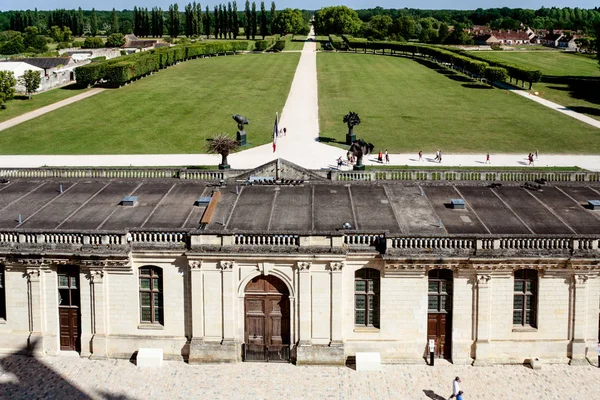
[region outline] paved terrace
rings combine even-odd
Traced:
[[[56,231],[122,231],[135,229],[180,231],[198,229],[207,205],[194,205],[200,197],[210,197],[213,191],[221,191],[221,199],[210,222],[203,229],[204,233],[321,233],[341,231],[344,223],[349,223],[353,232],[387,232],[391,235],[587,235],[600,233],[600,211],[593,211],[586,206],[589,199],[600,199],[600,183],[583,182],[547,184],[539,191],[508,183],[493,189],[482,183],[468,183],[364,182],[304,182],[298,185],[257,185],[245,186],[243,181],[230,180],[224,188],[213,181],[190,181],[178,179],[105,179],[31,178],[14,179],[0,187],[0,227],[11,230]],[[126,196],[138,196],[136,206],[123,206],[119,203]],[[465,210],[453,209],[450,204],[451,199],[463,199],[466,204]]]
[[[357,400],[420,399],[446,400],[451,393],[451,382],[456,375],[461,376],[465,399],[491,400],[506,398],[518,400],[572,400],[597,399],[600,392],[600,369],[591,366],[543,365],[541,370],[532,370],[523,366],[504,366],[482,367],[456,366],[443,362],[437,363],[435,367],[408,365],[385,365],[381,372],[357,372],[349,368],[327,367],[297,367],[291,364],[243,363],[228,365],[189,365],[179,362],[165,362],[160,369],[141,369],[125,360],[94,361],[71,357],[46,357],[42,360],[21,356],[0,356],[0,398],[13,400],[26,399],[117,399],[121,400],[146,399],[236,399],[240,400],[321,399]]]

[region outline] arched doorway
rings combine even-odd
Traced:
[[[289,292],[284,282],[277,278],[269,275],[254,278],[248,283],[245,289],[245,328],[244,361],[288,362],[290,358],[290,329]]]
[[[435,357],[451,360],[452,326],[452,285],[453,274],[451,270],[443,269],[435,269],[428,272],[428,320],[427,337],[428,341],[432,339],[435,341]]]

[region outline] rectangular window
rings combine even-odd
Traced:
[[[355,326],[379,327],[380,320],[379,319],[380,310],[379,305],[379,294],[380,276],[379,271],[368,268],[358,270],[355,274]]]
[[[144,267],[139,269],[140,313],[140,319],[142,323],[163,324],[163,308],[162,285],[162,276],[160,268],[154,267]]]
[[[514,278],[513,318],[513,325],[527,326],[536,327],[536,319],[535,321],[537,302],[537,271],[527,269],[515,271]]]

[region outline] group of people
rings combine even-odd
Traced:
[[[528,165],[533,166],[534,166],[534,161],[536,161],[538,160],[538,150],[536,150],[535,153],[529,153],[528,156],[528,161],[529,161]],[[535,160],[534,159],[535,156]]]
[[[378,157],[378,162],[383,163],[384,161],[384,156],[385,158],[385,163],[389,163],[390,161],[388,151],[386,148],[385,153],[383,153],[380,151],[379,150]]]

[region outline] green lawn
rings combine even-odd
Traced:
[[[279,54],[244,55],[198,59],[179,64],[121,88],[106,91],[4,131],[0,136],[0,154],[134,154],[201,153],[206,152],[207,139],[221,132],[231,133],[234,138],[237,127],[231,116],[236,113],[246,116],[251,122],[246,128],[248,142],[252,147],[271,141],[275,112],[283,109],[299,59],[300,53],[283,53]]]
[[[305,42],[303,40],[297,39],[296,40],[287,42],[286,45],[285,50],[303,50]]]
[[[600,152],[600,130],[507,91],[488,87],[474,82],[461,75],[428,62],[399,57],[388,57],[363,54],[331,53],[319,53],[317,57],[319,92],[319,120],[322,140],[335,143],[344,142],[347,129],[342,117],[349,111],[357,112],[363,122],[354,129],[357,136],[375,144],[376,148],[393,152],[432,152],[439,148],[446,153],[456,152],[479,153],[489,152],[526,153],[539,149],[545,153],[569,153],[592,154]]]
[[[80,89],[73,86],[64,87],[55,89],[46,92],[33,95],[31,100],[28,97],[19,95],[12,100],[6,103],[6,109],[2,110],[0,108],[0,122],[10,119],[31,111],[65,99],[81,93],[88,89]]]
[[[535,84],[531,92],[536,92],[544,98],[587,115],[600,121],[600,67],[598,63],[598,59],[594,56],[554,51],[535,51],[531,52],[515,51],[481,51],[474,54],[493,61],[503,61],[534,68],[541,70],[544,75],[541,82]]]

